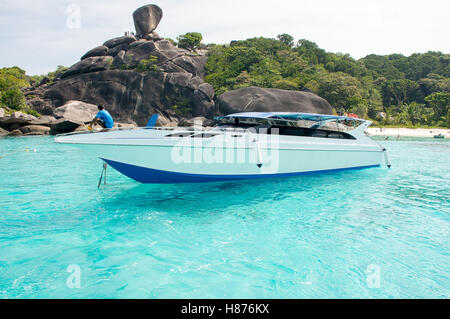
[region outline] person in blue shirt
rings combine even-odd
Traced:
[[[114,122],[112,117],[109,112],[105,110],[104,106],[100,104],[98,107],[99,112],[97,114],[90,124],[91,128],[94,124],[98,124],[104,128],[109,129],[113,128]]]

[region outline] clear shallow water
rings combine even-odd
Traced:
[[[97,184],[101,169],[101,161],[72,147],[52,144],[52,138],[0,138],[0,167],[0,298],[432,298],[450,298],[450,185],[450,145],[449,141],[415,140],[381,142],[389,149],[393,167],[276,180],[196,185],[141,185],[109,169],[107,186],[97,190]],[[68,265],[77,265],[81,271],[81,288],[69,288],[66,282],[70,274],[67,270]],[[380,270],[379,288],[370,288],[367,281],[369,264]]]

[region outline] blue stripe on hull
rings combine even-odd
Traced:
[[[287,177],[328,173],[349,170],[354,170],[378,167],[381,165],[360,166],[356,167],[313,171],[288,173],[248,175],[213,175],[193,174],[172,172],[147,168],[123,163],[110,160],[102,159],[113,168],[130,178],[142,183],[168,184],[181,183],[196,183],[219,182],[241,180],[274,178]]]

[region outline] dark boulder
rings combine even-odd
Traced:
[[[137,36],[144,36],[150,33],[156,29],[158,25],[162,18],[163,14],[161,8],[155,5],[148,5],[140,7],[135,12],[134,10],[133,17]]]
[[[54,134],[65,133],[72,132],[80,126],[80,125],[84,125],[84,123],[78,121],[70,120],[62,118],[51,123],[50,122],[51,133]]]
[[[93,57],[87,58],[77,63],[71,67],[65,72],[61,76],[62,79],[66,78],[73,75],[100,71],[109,70],[111,66],[113,61],[113,57],[109,56],[104,56],[100,57]]]
[[[53,112],[54,106],[53,108],[52,102],[51,100],[47,100],[43,99],[40,97],[34,97],[34,98],[27,100],[26,103],[30,108],[38,112],[39,114],[44,115],[51,115]]]
[[[198,86],[198,90],[204,94],[209,100],[213,100],[215,93],[214,88],[208,83],[203,83]]]
[[[207,61],[207,57],[203,55],[196,55],[188,56],[184,55],[176,58],[171,61],[173,63],[177,66],[188,72],[194,74],[192,75],[198,76],[202,78],[204,78],[205,74],[205,65]]]
[[[129,44],[136,41],[136,38],[133,36],[120,36],[122,37],[118,37],[108,40],[102,45],[110,49],[115,47],[119,45],[125,44]]]
[[[228,114],[240,112],[297,112],[323,114],[332,114],[332,109],[329,103],[324,99],[312,93],[277,89],[253,87],[249,87],[227,92],[219,96],[217,102],[221,114]]]
[[[109,55],[115,57],[119,52],[123,51],[127,51],[129,47],[129,45],[127,44],[121,44],[109,50],[108,56]]]
[[[81,57],[81,60],[83,60],[90,57],[100,56],[104,56],[108,55],[108,47],[107,47],[103,45],[90,50]]]

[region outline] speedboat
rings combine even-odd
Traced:
[[[365,135],[365,131],[372,122],[351,117],[318,114],[258,112],[259,113],[239,113],[215,118],[218,124],[213,127],[171,128],[149,127],[121,130],[121,129],[93,133],[87,132],[58,135],[55,139],[56,143],[71,144],[96,156],[121,173],[139,182],[146,183],[193,183],[289,177],[293,176],[378,167],[384,164],[391,167],[386,149]]]

